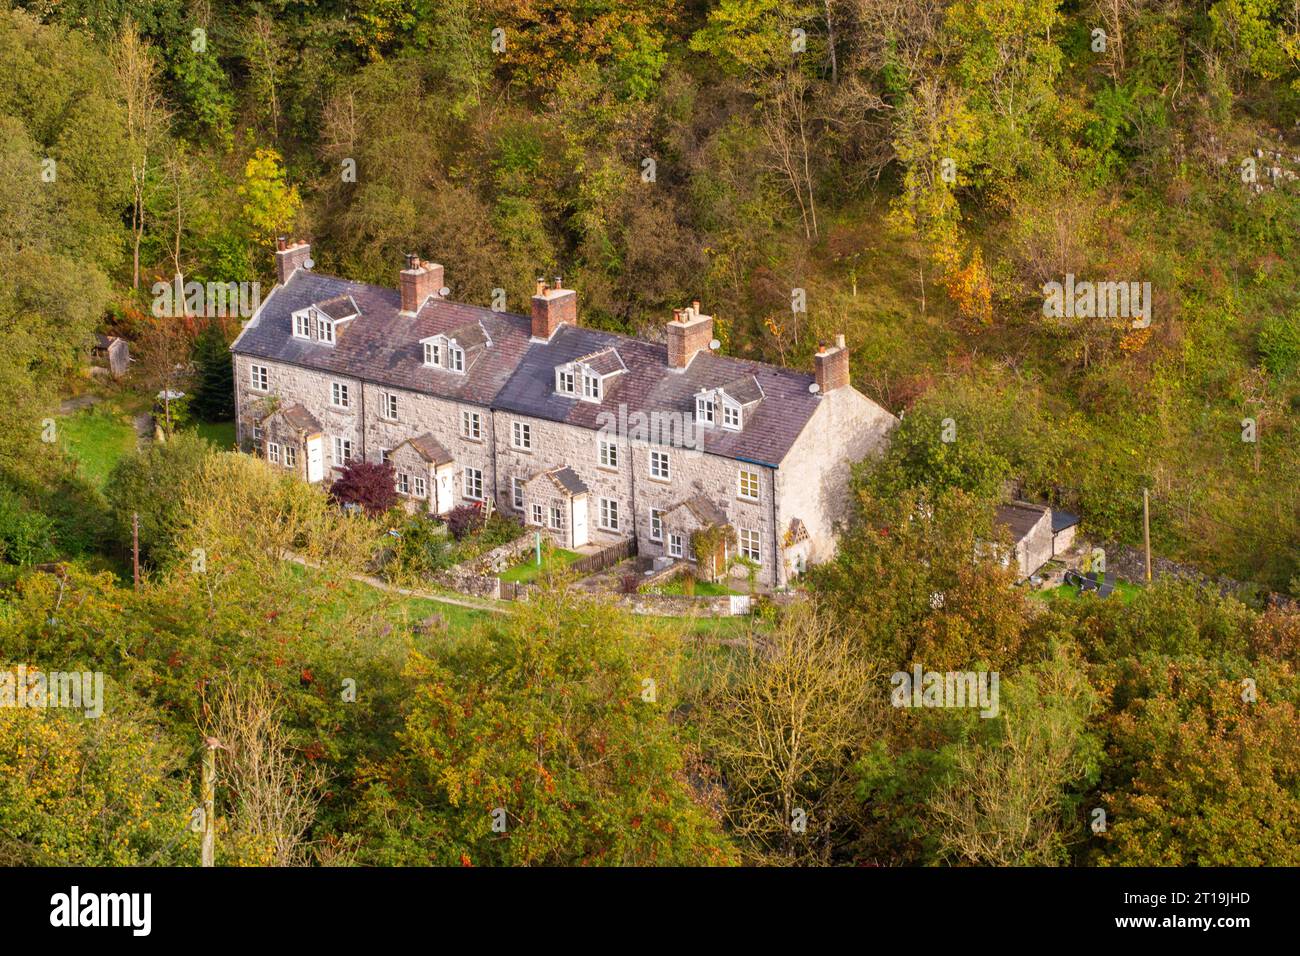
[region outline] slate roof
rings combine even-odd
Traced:
[[[702,527],[717,526],[722,526],[728,523],[726,514],[712,501],[702,495],[695,495],[668,509],[665,513],[665,517],[683,508],[687,510]]]
[[[451,463],[453,458],[449,451],[429,432],[418,436],[407,439],[403,444],[408,444],[426,461],[436,466]]]
[[[318,420],[301,404],[295,403],[279,409],[266,418],[280,417],[292,428],[299,431],[304,431],[310,434],[321,432],[321,426]]]
[[[764,397],[763,390],[753,375],[748,375],[720,387],[721,390],[738,403],[743,406],[759,401]]]
[[[1019,542],[1028,534],[1049,509],[1045,506],[1017,501],[999,505],[994,520],[1010,529],[1014,541]]]
[[[780,463],[822,401],[808,390],[815,377],[810,373],[704,352],[698,353],[685,371],[668,369],[666,345],[599,330],[564,324],[548,342],[530,342],[530,318],[432,297],[425,302],[415,316],[401,315],[399,291],[298,269],[283,286],[277,286],[231,347],[235,353],[284,363],[591,429],[606,423],[599,413],[618,415],[622,404],[628,414],[675,412],[689,422],[694,414],[694,396],[701,390],[732,387],[747,395],[756,393],[766,399],[747,412],[743,431],[701,428],[701,451],[773,467]],[[292,337],[291,312],[349,295],[361,312],[334,346]],[[627,371],[607,379],[601,403],[555,394],[555,367],[581,358],[591,358],[614,371],[620,364]],[[424,367],[421,341],[435,334],[472,335],[473,326],[492,341],[489,347],[467,349],[465,373]]]
[[[575,360],[583,363],[598,375],[603,376],[626,370],[626,366],[615,348],[607,348]]]
[[[541,478],[547,478],[563,493],[570,496],[583,494],[588,492],[588,487],[576,473],[568,465],[546,471],[534,476],[528,483],[535,481]]]
[[[360,311],[351,295],[342,294],[316,304],[316,308],[327,315],[330,319],[341,320],[355,315]]]
[[[1072,513],[1055,509],[1052,509],[1052,531],[1054,534],[1080,523],[1080,518]]]

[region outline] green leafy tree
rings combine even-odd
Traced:
[[[367,799],[367,824],[379,845],[374,862],[455,865],[603,864],[608,866],[724,863],[731,857],[713,819],[695,802],[686,780],[683,746],[669,717],[676,701],[679,662],[676,637],[561,588],[542,592],[508,616],[491,620],[474,636],[449,646],[435,658],[413,655],[409,671],[415,697],[401,738],[402,753],[375,782]]]

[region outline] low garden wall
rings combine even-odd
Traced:
[[[520,562],[525,555],[535,548],[533,535],[524,535],[484,553],[473,559],[435,573],[432,579],[439,585],[478,597],[496,598],[500,596],[498,574]]]

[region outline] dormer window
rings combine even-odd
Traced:
[[[318,319],[318,340],[325,344],[334,344],[335,340],[335,327],[334,322],[324,319]]]
[[[480,323],[476,322],[447,332],[433,335],[421,340],[424,367],[437,368],[464,374],[469,363],[469,353],[480,354],[483,349],[490,348],[492,344],[490,337]]]
[[[724,400],[723,404],[722,423],[724,428],[735,430],[741,429],[742,419],[742,415],[740,407]]]
[[[602,402],[610,380],[628,370],[615,349],[609,348],[576,359],[556,367],[556,394],[572,396],[591,402]]]
[[[714,407],[714,403],[711,396],[698,396],[696,400],[696,422],[703,425],[713,425],[715,422]]]
[[[293,315],[293,335],[297,338],[310,339],[310,324],[308,314],[300,312]]]

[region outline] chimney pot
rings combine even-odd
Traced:
[[[688,367],[697,352],[709,350],[713,337],[713,318],[699,313],[698,302],[693,302],[691,306],[685,309],[674,309],[674,319],[667,325],[668,364],[670,368],[682,370]]]
[[[401,311],[408,314],[415,314],[427,298],[440,295],[444,282],[444,268],[439,264],[423,261],[416,255],[409,253],[406,257],[407,268],[399,274],[399,289],[401,297]]]
[[[561,277],[555,276],[556,285],[553,289],[548,287],[544,280],[539,280],[538,290],[531,303],[531,337],[540,340],[549,340],[563,323],[577,326],[577,293],[572,290],[566,290],[561,287]]]
[[[815,367],[815,376],[819,394],[824,394],[850,384],[849,351],[841,346],[828,350],[824,343],[820,343],[818,354],[814,355]]]
[[[274,254],[275,258],[277,276],[280,284],[284,284],[298,268],[304,267],[305,262],[310,258],[310,244],[300,241],[296,241],[291,245],[284,241],[283,237],[278,237],[277,242],[277,249]]]

